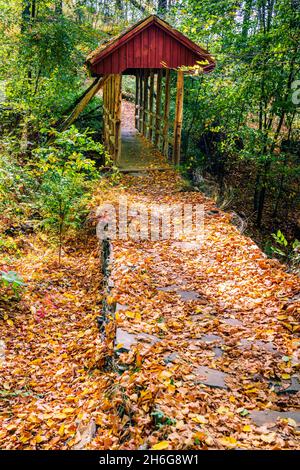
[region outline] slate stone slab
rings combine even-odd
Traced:
[[[230,326],[243,326],[243,323],[239,320],[235,318],[224,318],[220,320],[220,322]]]
[[[291,418],[296,422],[299,427],[300,425],[300,411],[293,410],[289,411],[285,411],[263,410],[262,411],[258,410],[259,411],[252,411],[249,416],[257,426],[262,426],[268,423],[276,423],[277,419],[286,419]]]
[[[116,333],[116,337],[115,342],[116,346],[121,345],[115,352],[120,353],[130,350],[132,346],[140,342],[145,343],[152,345],[160,341],[156,336],[145,333],[140,333],[136,334],[130,333],[125,330],[121,328],[117,328]]]
[[[227,376],[227,374],[221,371],[215,370],[217,369],[212,369],[206,366],[199,366],[195,372],[197,376],[197,383],[201,383],[208,386],[213,388],[228,389],[227,384],[226,386],[225,380]]]
[[[210,333],[202,335],[200,338],[197,338],[198,341],[206,343],[211,343],[216,342],[223,343],[223,339],[219,336],[214,334],[208,334]]]
[[[182,289],[182,286],[174,285],[158,288],[159,291],[166,292],[173,292],[181,297],[182,300],[185,301],[196,300],[200,298],[200,297],[199,293],[195,291],[191,291]]]
[[[116,308],[115,310],[116,312],[124,310],[128,310],[129,307],[127,305],[123,305],[119,303],[116,303]]]
[[[294,394],[299,392],[300,390],[300,384],[299,380],[297,376],[293,376],[292,375],[290,384],[288,386],[284,387],[281,386],[277,392],[277,394]]]
[[[240,341],[240,345],[239,347],[243,349],[248,350],[252,348],[252,346],[256,346],[259,349],[261,349],[271,353],[272,354],[280,354],[280,353],[277,348],[276,348],[272,342],[266,342],[258,340],[254,340],[242,339]]]
[[[173,363],[178,358],[178,354],[174,352],[167,356],[165,356],[163,360],[164,360],[165,364]]]
[[[222,349],[220,347],[216,347],[212,349],[214,350],[213,351],[216,358],[218,358],[222,357],[224,353]]]

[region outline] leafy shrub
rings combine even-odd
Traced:
[[[39,205],[43,220],[43,226],[57,235],[59,246],[59,263],[61,259],[63,240],[68,228],[79,228],[82,224],[86,214],[86,200],[90,197],[94,182],[101,177],[94,160],[87,158],[87,154],[92,152],[103,156],[105,161],[107,158],[103,146],[93,140],[87,131],[80,134],[73,125],[69,130],[62,132],[54,132],[54,137],[50,145],[39,148],[34,152],[37,158],[35,170],[41,182],[38,193]]]
[[[25,284],[23,280],[16,272],[12,271],[4,272],[6,271],[0,271],[0,285],[9,290],[11,290],[16,297],[19,298],[21,289],[25,286]]]

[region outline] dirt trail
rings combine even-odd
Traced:
[[[299,364],[299,326],[296,320],[300,310],[299,278],[286,273],[284,267],[274,260],[268,260],[251,239],[244,237],[230,222],[230,215],[219,211],[212,201],[197,192],[184,191],[182,180],[173,169],[162,171],[151,171],[121,176],[118,186],[102,180],[89,206],[93,214],[102,202],[118,203],[120,196],[126,196],[129,203],[142,203],[148,208],[153,204],[203,204],[205,209],[205,230],[202,244],[185,240],[143,241],[113,241],[112,279],[115,286],[106,301],[111,305],[117,302],[117,311],[106,326],[106,340],[101,339],[97,323],[101,314],[101,282],[98,244],[95,236],[68,244],[61,268],[57,265],[55,249],[37,235],[26,241],[20,240],[20,255],[9,264],[3,257],[1,268],[15,269],[27,283],[27,290],[17,312],[10,306],[0,323],[0,340],[4,341],[0,356],[1,401],[0,444],[1,449],[56,449],[79,448],[104,449],[208,449],[299,448]],[[133,215],[128,222],[138,230],[138,221]],[[115,347],[114,355],[109,347],[113,340]],[[108,357],[113,368],[106,370]]]
[[[116,325],[116,353],[123,373],[115,386],[114,399],[122,406],[121,448],[153,447],[164,448],[296,448],[299,444],[296,429],[300,421],[297,369],[299,362],[299,335],[294,314],[300,306],[296,295],[299,291],[299,279],[286,273],[276,260],[268,260],[252,240],[240,234],[230,222],[230,216],[218,210],[210,200],[197,192],[181,192],[182,183],[174,170],[163,172],[151,172],[147,175],[123,177],[119,187],[100,192],[95,202],[106,200],[117,202],[121,194],[128,198],[128,203],[142,203],[149,207],[153,203],[196,203],[205,205],[205,234],[202,244],[173,241],[113,241],[112,277],[115,286],[109,299],[117,302]],[[98,448],[97,435],[92,447]]]

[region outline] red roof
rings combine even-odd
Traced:
[[[215,62],[208,52],[193,42],[181,33],[173,28],[167,22],[154,15],[152,15],[147,18],[134,25],[120,35],[101,45],[87,57],[87,63],[92,75],[100,75],[133,72],[132,69],[154,69],[167,68],[176,69],[180,67],[192,67],[200,65],[204,72],[210,72],[215,66]]]

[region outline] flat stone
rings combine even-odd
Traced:
[[[182,300],[186,301],[195,300],[199,299],[200,295],[195,291],[191,291],[182,289],[182,286],[176,285],[172,285],[170,286],[158,288],[159,291],[166,292],[173,292],[181,297]]]
[[[173,292],[181,288],[183,286],[177,285],[169,285],[171,286],[162,287],[158,287],[157,290],[164,292]]]
[[[254,422],[258,426],[262,426],[268,423],[276,423],[277,419],[288,419],[288,418],[292,419],[296,422],[299,427],[300,425],[300,411],[293,410],[289,411],[285,411],[281,412],[282,411],[266,410],[260,411],[252,411],[249,416]]]
[[[200,297],[198,293],[194,291],[189,291],[180,290],[176,291],[176,294],[180,295],[181,299],[185,301],[195,300],[199,298]]]
[[[132,346],[138,343],[138,342],[145,343],[152,345],[161,340],[155,336],[145,333],[140,333],[136,334],[130,333],[125,330],[121,328],[117,328],[116,333],[116,337],[115,342],[116,346],[119,345],[116,351],[120,353],[130,350]]]
[[[178,354],[174,352],[167,356],[165,356],[163,360],[164,360],[165,364],[173,363],[178,357]]]
[[[242,339],[240,341],[240,348],[248,350],[252,348],[252,346],[256,346],[258,349],[262,349],[273,354],[279,354],[279,352],[272,342],[266,342],[258,340],[254,340]]]
[[[225,380],[227,376],[224,372],[209,368],[210,367],[203,366],[199,366],[201,367],[198,367],[195,373],[197,374],[199,381],[198,383],[201,383],[210,387],[215,388],[226,389],[228,388],[225,382]]]
[[[123,305],[119,303],[116,304],[116,308],[115,310],[116,312],[121,311],[128,310],[129,307],[127,305]]]
[[[116,333],[116,337],[115,341],[116,345],[120,345],[121,347],[117,348],[119,352],[123,352],[124,350],[129,351],[132,346],[136,344],[137,344],[137,339],[136,335],[129,333],[125,330],[121,328],[117,328]]]
[[[300,390],[300,384],[299,380],[297,376],[293,376],[292,375],[290,384],[288,386],[284,388],[280,388],[277,392],[277,394],[294,394],[299,392]]]
[[[216,347],[212,349],[214,350],[213,351],[216,358],[218,358],[222,357],[224,353],[222,349],[220,347]]]
[[[221,342],[223,342],[222,338],[220,336],[213,334],[204,334],[199,338],[199,342],[200,341],[207,343],[212,343],[216,341]]]
[[[235,326],[241,326],[244,324],[241,321],[235,318],[224,318],[220,320],[220,322],[226,324],[226,325]]]

